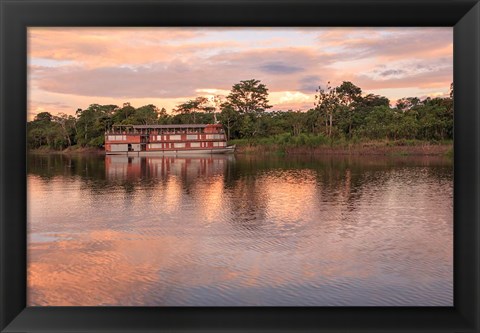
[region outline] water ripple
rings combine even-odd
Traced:
[[[114,159],[107,162],[102,158],[44,161],[35,165],[56,165],[47,169],[30,169],[28,177],[28,301],[30,305],[235,306],[240,305],[293,306],[448,306],[453,304],[453,173],[451,162],[437,159],[410,159],[406,161],[294,157],[290,158],[245,156],[234,158],[196,158]]]

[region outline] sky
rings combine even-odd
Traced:
[[[256,79],[267,85],[272,110],[307,110],[313,107],[316,87],[324,87],[329,80],[336,87],[344,81],[350,81],[361,88],[364,95],[371,93],[389,97],[393,106],[398,98],[407,97],[447,96],[453,77],[453,29],[449,27],[435,28],[246,28],[68,28],[30,27],[28,33],[28,120],[41,112],[74,114],[78,108],[85,109],[91,104],[112,104],[120,106],[127,102],[136,107],[152,104],[171,112],[176,105],[199,96],[227,96],[232,86],[242,80]]]

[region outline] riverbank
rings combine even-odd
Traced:
[[[308,144],[282,144],[261,142],[262,140],[255,141],[239,140],[235,140],[230,143],[237,146],[236,153],[241,154],[260,154],[273,153],[291,155],[297,154],[314,155],[359,155],[404,156],[453,156],[453,142],[430,142],[409,140],[389,141],[373,141],[357,143],[341,142],[326,144],[327,143],[314,145]]]
[[[85,155],[91,155],[106,154],[103,148],[90,147],[86,147],[72,146],[67,148],[63,150],[57,150],[44,146],[36,149],[29,149],[28,152],[34,154],[59,154],[74,155],[78,154]]]
[[[233,140],[228,143],[236,145],[236,154],[265,154],[306,155],[359,155],[394,156],[453,156],[453,142],[440,142],[436,143],[420,141],[407,141],[403,140],[395,141],[372,141],[359,143],[337,142],[329,144],[311,144],[307,143],[301,144],[281,144],[268,142],[268,139],[259,139],[257,140]],[[56,150],[46,147],[30,150],[29,153],[37,154],[94,155],[101,155],[105,153],[104,148],[88,147],[81,147],[74,146],[61,150]]]

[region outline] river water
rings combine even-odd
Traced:
[[[453,168],[451,160],[439,157],[383,157],[229,156],[131,158],[119,156],[94,156],[30,155],[28,161],[28,304],[35,306],[91,306],[95,305],[156,306],[453,306]]]

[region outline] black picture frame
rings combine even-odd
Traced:
[[[0,183],[1,243],[0,332],[28,332],[207,331],[322,331],[349,332],[354,331],[437,332],[479,332],[479,250],[480,110],[480,4],[475,0],[382,0],[342,0],[338,1],[288,0],[257,1],[239,0],[229,1],[209,0],[145,1],[124,0],[116,1],[0,0],[1,45],[0,138]],[[27,49],[26,34],[28,26],[405,26],[454,26],[454,82],[455,86],[454,165],[454,307],[262,307],[199,308],[133,307],[26,307],[26,117],[27,103],[26,60]]]

